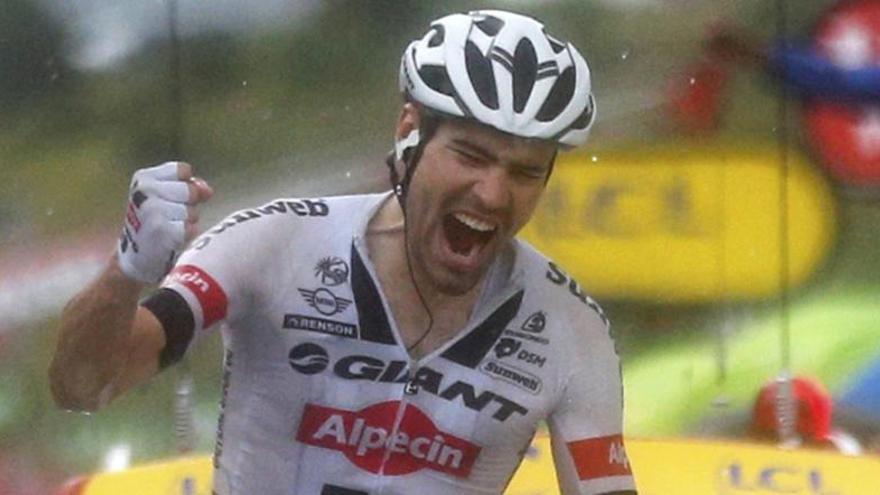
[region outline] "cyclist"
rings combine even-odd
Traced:
[[[172,261],[195,230],[195,207],[209,198],[212,190],[183,163],[169,163],[138,171],[133,178],[124,230],[115,255],[102,274],[64,308],[57,351],[50,370],[53,394],[63,408],[94,410],[176,361],[199,339],[219,328],[226,348],[223,393],[214,460],[215,494],[271,494],[502,493],[542,421],[549,425],[560,486],[564,494],[635,494],[634,483],[621,436],[622,392],[618,360],[603,312],[562,269],[513,236],[530,218],[549,178],[557,151],[584,143],[595,116],[588,64],[572,45],[548,36],[537,20],[504,11],[479,11],[436,19],[428,33],[405,48],[399,77],[404,103],[396,126],[394,152],[388,157],[393,189],[387,193],[314,199],[280,199],[257,208],[237,212],[195,240],[170,271]],[[162,279],[161,287],[138,304],[141,289]]]

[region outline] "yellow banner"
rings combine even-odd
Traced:
[[[786,450],[770,446],[760,446],[748,444],[701,441],[656,441],[640,440],[627,445],[641,495],[872,495],[880,493],[880,457],[849,457],[828,451],[802,450]]]
[[[640,495],[876,495],[880,490],[880,457],[847,457],[831,452],[804,450],[794,451],[743,443],[690,440],[649,440],[627,439],[627,448]],[[122,472],[96,475],[86,485],[81,495],[210,495],[211,461],[207,455],[180,459],[128,469]],[[535,439],[507,491],[506,495],[559,495],[548,437],[541,435]]]
[[[789,284],[794,287],[806,281],[828,255],[835,229],[835,204],[829,186],[803,155],[793,150],[788,153],[789,173],[783,189],[780,155],[773,146],[730,146],[670,146],[600,153],[594,157],[580,154],[562,155],[537,213],[522,235],[569,271],[592,296],[657,302],[701,302],[723,300],[752,300],[775,296],[781,291],[781,208],[788,209]],[[781,194],[787,194],[788,202],[783,203]]]
[[[880,492],[880,457],[848,457],[831,452],[808,450],[785,450],[774,447],[743,443],[691,440],[649,440],[627,439],[627,449],[640,495],[875,495]],[[558,495],[557,487],[548,438],[540,437],[535,440],[531,456],[526,458],[506,493],[518,495]]]

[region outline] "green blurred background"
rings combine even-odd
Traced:
[[[93,275],[112,249],[131,172],[146,165],[185,157],[218,193],[203,215],[206,226],[236,208],[283,195],[319,195],[382,188],[384,160],[399,107],[397,67],[404,44],[424,33],[431,18],[450,12],[495,6],[540,16],[553,34],[573,41],[590,61],[600,113],[589,149],[639,149],[660,143],[686,147],[698,142],[777,142],[779,89],[755,71],[738,72],[727,87],[720,129],[710,135],[685,136],[669,122],[665,109],[668,85],[702,56],[702,43],[713,22],[737,22],[767,40],[779,29],[774,3],[758,0],[593,0],[495,1],[289,0],[216,1],[177,0],[178,47],[170,40],[169,1],[117,1],[5,0],[0,11],[0,315],[0,469],[54,482],[74,474],[102,470],[107,454],[116,446],[127,445],[134,463],[174,455],[173,414],[174,386],[183,370],[173,368],[97,415],[85,416],[56,410],[48,393],[45,372],[55,341],[56,315],[72,290]],[[745,411],[760,384],[782,366],[780,301],[677,305],[623,299],[600,301],[610,316],[621,344],[627,390],[627,432],[638,437],[691,435],[710,418]],[[807,284],[791,293],[791,365],[796,372],[816,376],[837,392],[877,355],[880,332],[880,256],[877,252],[879,208],[873,195],[834,186],[838,223],[833,252]],[[218,337],[196,348],[186,364],[195,377],[195,415],[200,451],[210,451],[218,408],[221,351]],[[819,14],[832,3],[824,0],[788,1],[787,35],[806,37]],[[800,128],[797,104],[792,101],[789,113],[791,147],[813,156]]]

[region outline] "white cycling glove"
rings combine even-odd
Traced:
[[[126,275],[143,283],[157,283],[168,273],[185,244],[185,224],[188,214],[187,203],[190,199],[190,188],[187,182],[178,178],[178,162],[168,162],[154,167],[138,170],[132,177],[125,219],[117,250],[119,266]]]

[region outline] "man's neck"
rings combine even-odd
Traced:
[[[484,282],[479,283],[463,295],[449,295],[436,290],[418,271],[410,272],[412,265],[406,250],[406,233],[404,215],[395,197],[390,197],[369,222],[366,234],[369,257],[375,268],[379,283],[386,298],[398,328],[408,348],[418,342],[418,346],[411,351],[415,357],[419,357],[432,351],[453,337],[466,326]],[[425,334],[430,325],[430,332]]]

